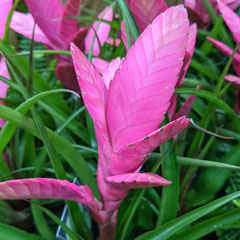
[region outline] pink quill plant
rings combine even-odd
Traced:
[[[232,10],[222,2],[218,0],[218,7],[228,27],[232,33],[236,44],[240,44],[240,17]],[[236,112],[236,113],[240,114],[240,100],[239,102],[240,86],[240,46],[235,54],[232,63],[233,68],[237,76],[231,75],[226,75],[225,78],[227,81],[232,82],[235,84],[236,88],[236,103],[234,107]],[[208,37],[206,38],[215,45],[222,53],[228,57],[229,57],[233,54],[233,50],[229,47],[223,43],[215,39]]]
[[[188,43],[190,28],[186,9],[181,6],[177,6],[168,9],[153,20],[152,24],[147,27],[129,50],[125,59],[118,59],[112,63],[109,73],[101,77],[98,72],[74,43],[71,46],[71,50],[74,66],[84,102],[93,121],[98,143],[98,159],[97,180],[102,202],[96,200],[88,186],[78,186],[65,180],[47,179],[41,178],[17,180],[13,180],[0,183],[0,199],[28,199],[35,198],[44,199],[51,198],[75,201],[87,206],[90,210],[92,217],[100,224],[101,240],[113,240],[116,226],[116,220],[118,209],[122,201],[128,194],[131,188],[142,188],[153,187],[171,184],[171,182],[153,173],[143,173],[139,172],[151,152],[160,145],[176,135],[188,126],[189,120],[184,116],[172,121],[161,128],[158,128],[170,106],[170,102],[183,67]]]
[[[93,55],[97,56],[100,54],[99,41],[102,47],[104,43],[107,40],[110,29],[110,25],[104,22],[95,21],[90,29],[83,27],[79,29],[77,19],[71,19],[71,18],[79,15],[82,0],[68,0],[64,6],[60,0],[25,0],[29,10],[30,14],[24,14],[19,12],[15,12],[12,19],[11,26],[12,29],[28,38],[32,39],[32,34],[35,18],[36,20],[36,24],[34,38],[35,41],[43,43],[48,49],[59,50],[69,50],[70,42],[74,42],[81,50],[88,53],[94,37],[93,50]],[[72,63],[71,57],[60,55],[55,55],[58,62],[56,69],[56,75],[64,85],[66,87],[75,91],[79,92],[79,88]],[[110,21],[112,20],[113,12],[111,7],[106,7],[97,17]]]
[[[210,17],[202,2],[203,1],[195,0],[184,0],[184,6],[187,8],[190,20],[193,22],[196,22],[200,28],[207,26],[210,21]],[[237,9],[240,5],[240,0],[219,0],[223,3],[228,6],[233,10]],[[215,11],[219,12],[218,6],[216,0],[209,0],[210,5],[211,4]]]
[[[5,31],[5,26],[7,18],[12,6],[12,0],[2,0],[0,3],[0,39],[3,39]],[[7,67],[5,61],[1,58],[1,54],[0,56],[0,76],[2,76],[8,79],[10,79],[10,78]],[[4,99],[6,97],[8,88],[9,86],[5,83],[1,81],[0,82],[0,98]],[[0,119],[0,128],[2,128],[5,122],[3,119]],[[0,100],[0,104],[4,104],[4,102]]]

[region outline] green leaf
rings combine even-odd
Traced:
[[[222,100],[219,99],[215,97],[213,93],[207,92],[209,91],[199,89],[183,88],[177,88],[179,89],[175,89],[175,93],[178,94],[191,94],[202,97],[217,105],[218,107],[223,109],[228,116],[230,117],[233,122],[237,124],[235,127],[236,130],[236,127],[239,131],[240,129],[239,119],[238,116],[232,108]]]
[[[33,217],[35,224],[36,227],[38,231],[41,235],[43,237],[46,239],[50,240],[54,240],[56,239],[43,213],[35,204],[31,204],[31,208]]]
[[[20,113],[26,114],[29,109],[38,101],[43,98],[50,95],[62,92],[71,92],[73,91],[62,89],[57,89],[55,90],[51,90],[40,93],[28,99],[19,106],[16,110],[17,111]],[[0,133],[0,143],[1,141],[0,148],[0,155],[2,154],[5,148],[11,139],[15,131],[16,127],[16,125],[10,122],[7,122],[1,130]]]
[[[210,69],[202,64],[203,63],[198,62],[196,59],[192,59],[190,65],[190,67],[196,70],[201,73],[205,76],[215,81],[219,80],[218,79],[218,76],[211,71],[211,69]]]
[[[177,214],[179,207],[179,172],[177,160],[175,152],[175,148],[172,149],[172,150],[168,152],[162,166],[162,176],[166,179],[173,182],[172,183],[172,184],[168,186],[164,186],[162,189],[161,206],[160,211],[158,217],[157,226],[159,226],[175,218]],[[162,145],[162,146],[165,151],[172,145],[173,141],[172,139],[167,142]]]
[[[35,206],[39,208],[41,210],[46,214],[54,221],[59,225],[62,227],[62,228],[72,240],[79,240],[79,239],[67,225],[63,222],[54,214],[49,210],[46,208],[42,206],[35,203]],[[34,203],[33,200],[32,203]],[[81,239],[83,239],[82,237]]]
[[[222,27],[223,23],[223,19],[222,17],[218,19],[216,23],[215,23],[210,35],[209,36],[213,38],[216,38]],[[206,55],[208,55],[210,52],[213,46],[213,44],[206,39],[205,40],[202,46],[201,47],[201,51]]]
[[[210,233],[222,228],[225,224],[231,224],[231,223],[240,219],[240,209],[238,208],[228,212],[211,218],[201,222],[190,228],[188,228],[180,233],[170,238],[170,240],[183,240],[181,239],[188,240],[192,240],[199,239],[205,236]]]
[[[68,107],[65,100],[59,96],[50,96],[43,101],[45,102],[39,102],[40,106],[47,112],[52,115],[61,122],[65,122],[68,116],[72,114],[72,110]],[[6,57],[16,73],[21,76],[25,79],[29,79],[29,64],[26,59],[22,56],[15,56],[17,53],[12,47],[0,40],[0,49]],[[66,127],[73,133],[81,139],[88,144],[90,141],[88,137],[88,133],[86,127],[79,122],[74,120]],[[50,85],[42,78],[38,72],[34,70],[33,73],[33,87],[37,92],[41,92],[46,91],[52,89]]]
[[[6,224],[0,223],[0,240],[35,240],[48,240],[39,236],[25,232],[14,227],[10,226]]]
[[[48,134],[44,125],[41,119],[35,110],[36,109],[32,109],[32,115],[36,126],[41,135],[41,139],[43,142],[47,152],[50,159],[51,164],[55,171],[55,173],[58,179],[66,179],[66,175],[61,161],[58,155],[54,146],[53,147],[53,142],[49,135]]]
[[[215,210],[236,198],[240,197],[240,193],[239,191],[232,194],[230,194],[219,199],[213,201],[205,205],[187,213],[182,216],[175,219],[157,228],[150,232],[143,234],[136,238],[136,240],[160,240],[158,239],[164,240],[168,239],[176,233],[183,229],[185,227],[192,223],[211,212]]]
[[[177,162],[180,164],[184,165],[188,165],[202,167],[207,167],[220,168],[236,170],[240,170],[240,167],[229,164],[214,161],[202,160],[201,160],[193,158],[181,157],[177,157]]]
[[[206,168],[208,169],[203,169],[198,176],[198,177],[194,185],[192,190],[190,190],[186,197],[186,201],[185,204],[188,208],[200,205],[205,203],[208,201],[213,199],[217,193],[224,185],[231,173],[231,169],[224,169],[216,168],[214,169],[210,168]],[[239,165],[240,161],[240,142],[233,147],[231,151],[226,154],[220,159],[221,163],[237,165]]]
[[[70,51],[53,50],[33,50],[32,54],[35,55],[60,55],[71,56],[71,55]],[[27,51],[23,52],[17,53],[11,56],[12,57],[22,56],[26,55],[30,55],[30,51]]]

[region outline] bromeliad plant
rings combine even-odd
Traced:
[[[189,119],[181,117],[158,129],[164,118],[164,114],[168,111],[171,99],[174,93],[174,89],[182,69],[189,37],[189,23],[186,10],[181,6],[177,6],[168,9],[157,17],[145,30],[129,50],[125,59],[122,60],[113,78],[102,78],[80,50],[73,43],[71,49],[72,57],[83,99],[93,121],[98,143],[98,161],[97,180],[102,202],[96,200],[88,186],[77,186],[66,181],[40,178],[7,181],[0,183],[0,199],[8,199],[53,198],[76,201],[87,206],[92,216],[101,226],[101,239],[113,239],[116,226],[116,220],[118,209],[122,201],[127,195],[131,188],[144,188],[172,184],[156,174],[139,172],[151,152],[160,145],[176,135],[188,126]]]
[[[205,38],[208,33],[215,38],[219,35],[223,42],[228,32],[221,28],[222,19],[218,17],[218,11],[214,15],[213,24],[209,23],[207,29],[198,31],[195,24],[189,24],[186,10],[181,6],[168,8],[164,0],[123,0],[111,1],[114,10],[119,10],[114,19],[103,23],[100,19],[87,18],[94,21],[92,32],[93,36],[89,40],[73,41],[73,35],[83,36],[77,24],[80,2],[76,0],[68,0],[66,6],[56,0],[21,1],[17,9],[20,11],[28,8],[31,14],[25,15],[16,11],[10,24],[11,13],[6,21],[12,1],[3,0],[0,4],[9,4],[7,10],[0,15],[1,38],[6,27],[4,41],[0,40],[0,50],[6,60],[12,81],[0,76],[0,80],[10,85],[8,94],[1,97],[5,104],[0,106],[0,117],[8,121],[0,131],[0,199],[45,199],[44,201],[32,200],[30,204],[22,201],[0,201],[0,239],[20,239],[52,240],[56,239],[51,221],[45,214],[62,227],[70,239],[96,239],[100,235],[102,239],[111,239],[164,240],[186,240],[199,239],[212,232],[220,236],[217,229],[223,231],[222,227],[235,228],[240,218],[239,202],[235,200],[235,205],[222,206],[240,196],[240,192],[235,192],[226,196],[223,191],[231,173],[228,168],[238,170],[240,150],[240,129],[239,117],[233,109],[233,91],[224,80],[231,65],[231,58],[227,59],[222,57]],[[58,66],[67,63],[76,78],[76,85],[81,93],[84,103],[73,96],[62,94],[68,90],[56,89],[54,72],[47,72],[48,68],[45,53],[57,53]],[[19,54],[8,42],[8,28],[15,25],[22,26],[22,34],[37,41],[45,39],[44,45],[49,49],[41,52],[41,58],[34,54],[36,45],[17,35],[19,42],[16,49],[30,50],[30,57]],[[7,212],[13,205],[25,205],[21,221],[29,218],[30,205],[36,229],[42,237],[30,234],[5,224],[14,224],[19,221],[12,218],[16,211]],[[186,118],[190,110],[190,116],[200,127],[219,133],[209,137],[202,132],[191,128],[179,139],[176,135],[188,126],[190,120]],[[63,199],[68,211],[67,224],[63,223],[53,212],[59,216],[62,209],[56,199]],[[106,44],[99,49],[102,33],[111,37],[110,41],[116,45]],[[230,136],[232,139],[216,139],[217,134]],[[232,65],[236,73],[238,68],[236,54]],[[76,175],[82,185],[70,183]],[[203,0],[204,5],[209,12],[212,5]],[[232,192],[240,188],[231,181]],[[229,27],[235,38],[238,29]],[[235,20],[239,18],[231,13],[226,16]],[[32,232],[33,224],[26,224],[29,228],[24,230]],[[225,3],[236,3],[240,1],[224,0]],[[126,32],[120,32],[122,24],[126,27]],[[41,69],[38,65],[43,59],[45,63]],[[31,32],[36,18],[35,33]],[[57,10],[48,14],[47,8]],[[3,159],[2,153],[8,156],[8,160]],[[227,62],[224,71],[220,68]],[[104,25],[108,27],[106,31],[102,31]],[[120,44],[116,36],[122,37]],[[27,21],[15,22],[23,18]],[[37,204],[47,205],[48,209]],[[123,42],[124,33],[127,41]],[[90,214],[95,221],[90,221]],[[150,188],[166,185],[161,188]],[[4,213],[7,219],[2,220]],[[49,3],[42,6],[43,1]],[[13,99],[17,93],[18,99]],[[86,8],[81,11],[89,12]],[[184,104],[182,99],[187,99]]]

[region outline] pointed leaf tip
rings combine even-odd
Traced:
[[[107,182],[116,186],[127,189],[134,188],[143,188],[156,187],[161,186],[168,185],[172,184],[172,182],[167,180],[162,177],[152,173],[129,173],[125,174],[117,175],[109,177],[106,178],[106,182]]]

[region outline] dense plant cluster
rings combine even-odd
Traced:
[[[185,0],[179,5],[167,0],[104,0],[96,9],[91,7],[92,1],[72,0],[0,0],[0,207],[1,214],[0,239],[73,239],[99,239],[103,240],[124,239],[148,240],[227,239],[237,240],[239,236],[240,208],[239,166],[240,162],[240,8],[240,0]]]

